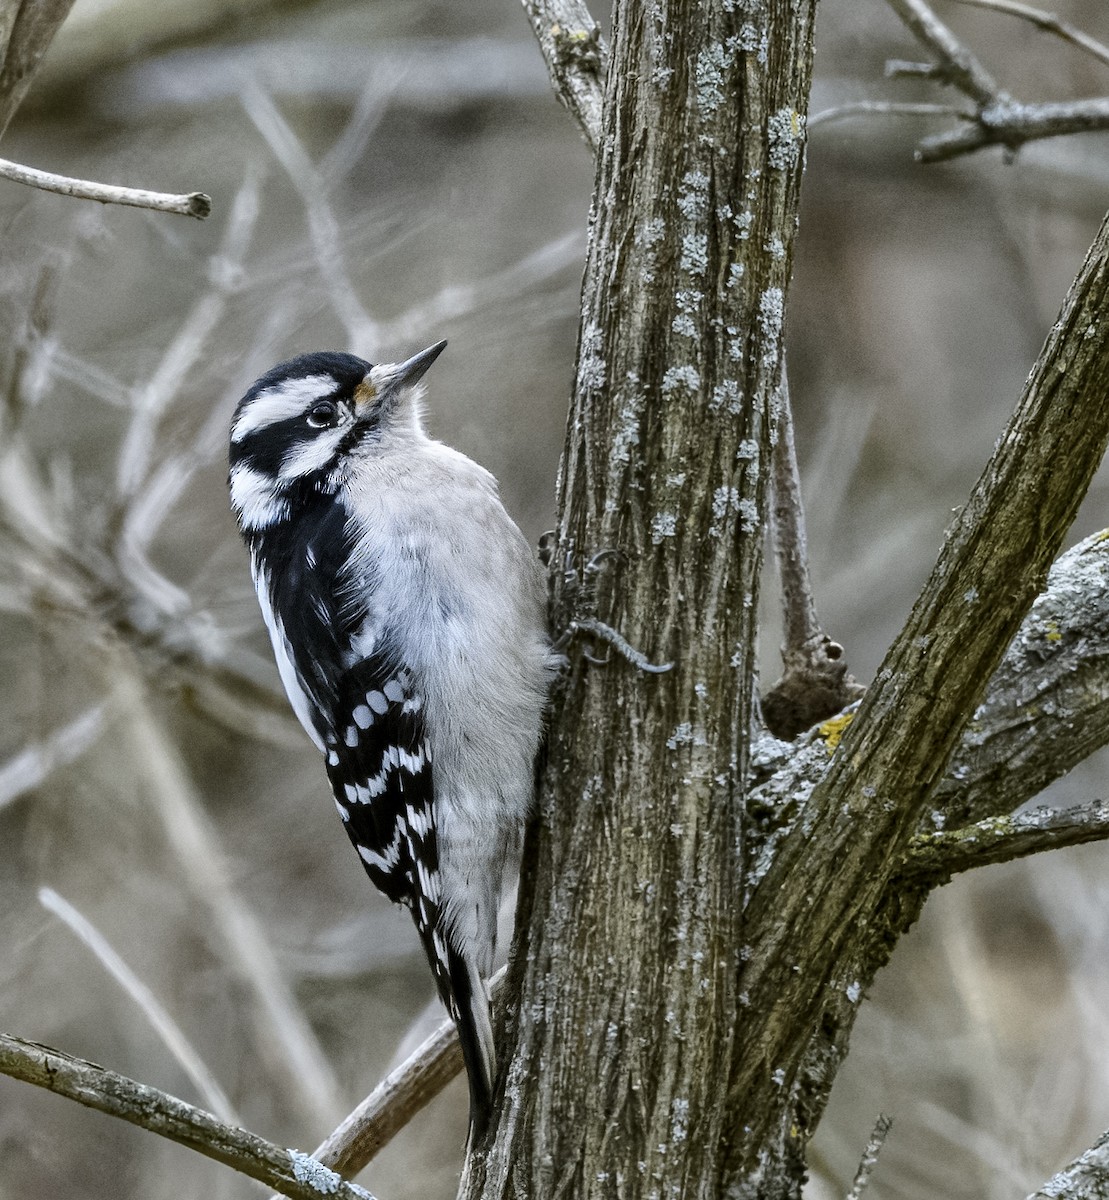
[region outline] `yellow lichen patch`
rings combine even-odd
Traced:
[[[1044,627],[1046,631],[1044,635],[1046,641],[1053,643],[1058,642],[1062,640],[1062,634],[1057,624],[1054,620],[1049,620]]]
[[[1102,531],[1094,537],[1093,542],[1094,545],[1099,545],[1109,539],[1109,529],[1107,529]]]
[[[846,729],[854,718],[854,713],[842,713],[822,723],[818,728],[818,733],[824,740],[831,754],[838,746]]]

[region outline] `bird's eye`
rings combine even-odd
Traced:
[[[321,401],[314,405],[309,411],[306,418],[309,425],[317,429],[321,429],[333,426],[338,422],[338,410],[336,404],[331,401]]]

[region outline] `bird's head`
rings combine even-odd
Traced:
[[[356,356],[338,352],[309,353],[278,365],[257,380],[239,402],[230,428],[229,478],[232,506],[243,532],[262,530],[289,517],[298,499],[337,491],[352,457],[372,454],[383,446],[387,434],[419,431],[418,402],[422,377],[447,344],[443,340],[403,362],[376,366]]]

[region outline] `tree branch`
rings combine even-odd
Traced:
[[[866,1146],[851,1188],[846,1200],[860,1200],[866,1190],[882,1149],[892,1127],[893,1121],[891,1117],[882,1114],[878,1118],[871,1136]]]
[[[1109,803],[1097,802],[1064,810],[1054,810],[1045,807],[1018,815],[994,817],[960,829],[917,835],[910,844],[904,870],[905,876],[926,881],[932,886],[968,869],[1008,861],[1040,852],[1109,838]]]
[[[771,509],[774,540],[780,580],[784,633],[782,678],[762,697],[762,714],[768,728],[775,736],[789,739],[840,711],[865,691],[849,673],[843,647],[824,633],[817,617],[809,569],[806,532],[787,371],[783,365],[777,435],[772,457],[773,501]]]
[[[377,1085],[374,1089],[314,1151],[313,1158],[347,1177],[354,1176],[373,1160],[381,1149],[460,1073],[463,1063],[455,1025],[449,1020],[443,1022],[409,1057]]]
[[[55,34],[72,7],[73,0],[4,0],[0,13],[0,137],[4,132],[31,84],[40,62]]]
[[[937,76],[945,82],[955,87],[981,106],[988,106],[997,100],[999,92],[996,82],[974,55],[939,18],[924,0],[886,0],[918,40],[932,51],[938,62]]]
[[[925,0],[888,0],[889,4],[915,36],[936,56],[935,64],[887,64],[887,74],[924,74],[957,88],[974,102],[975,112],[961,115],[965,125],[921,140],[915,155],[920,162],[938,162],[973,152],[989,145],[1003,145],[1010,153],[1028,141],[1074,133],[1109,129],[1109,98],[1093,98],[1066,102],[1035,104],[1019,103],[1002,91],[975,56],[938,17]],[[1028,17],[1036,12],[1018,4],[1006,10]],[[999,7],[984,0],[966,0],[984,7]]]
[[[808,1030],[817,1035],[832,973],[857,970],[864,981],[880,964],[892,939],[875,948],[872,924],[888,899],[887,887],[967,720],[1038,591],[1109,440],[1109,411],[1103,403],[1103,381],[1109,373],[1109,219],[1102,226],[1026,384],[1025,393],[982,476],[952,527],[930,578],[826,772],[804,804],[793,836],[782,838],[746,909],[745,926],[757,939],[742,978],[750,1002],[744,1036],[761,1054],[745,1062],[733,1086],[746,1094],[773,1085],[766,1064],[774,1063],[793,1080],[791,1063],[806,1054]],[[896,907],[883,918],[899,930]],[[748,1144],[760,1145],[759,1130]],[[904,910],[916,911],[909,896]]]
[[[1027,1200],[1103,1200],[1109,1192],[1109,1133],[1106,1133],[1089,1149],[1027,1198]]]
[[[345,1180],[305,1153],[277,1146],[249,1132],[230,1126],[204,1111],[159,1090],[47,1046],[0,1033],[0,1073],[33,1084],[181,1144],[257,1180],[293,1200],[319,1200],[321,1193],[347,1200],[374,1200],[366,1190]]]
[[[205,219],[211,213],[211,198],[204,193],[170,194],[67,177],[0,159],[0,178],[46,191],[77,198],[137,207]]]
[[[607,71],[608,52],[597,25],[582,0],[522,0],[533,26],[557,96],[577,121],[591,149],[596,150],[601,135],[604,83]]]
[[[1070,549],[1053,565],[1045,588],[1022,623],[992,679],[985,698],[968,725],[945,776],[931,798],[930,807],[941,815],[936,823],[952,829],[1014,811],[1109,740],[1109,597],[1104,582],[1109,569],[1109,530],[1090,536]]]
[[[968,7],[976,7],[1017,17],[1031,23],[1042,31],[1053,34],[1090,54],[1105,64],[1109,66],[1109,48],[1080,29],[1061,19],[1056,14],[1046,12],[1015,0],[953,0]]]
[[[980,109],[973,124],[922,139],[914,156],[922,163],[939,162],[973,152],[990,145],[1001,145],[1012,151],[1029,141],[1082,132],[1091,132],[1109,129],[1109,98],[1096,98],[1056,103],[1024,104],[1000,97],[996,102]]]

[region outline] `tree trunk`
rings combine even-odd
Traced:
[[[576,382],[559,490],[560,521],[554,571],[556,624],[594,612],[654,659],[675,659],[671,673],[645,676],[618,657],[602,669],[577,653],[552,725],[550,759],[515,960],[521,999],[509,1032],[507,1098],[486,1157],[477,1156],[462,1191],[470,1196],[720,1196],[741,1103],[727,1092],[744,1047],[740,986],[743,807],[755,672],[756,620],[767,472],[782,354],[782,322],[798,203],[812,42],[813,3],[674,0],[657,5],[617,2],[592,216]],[[616,551],[595,573],[584,569],[594,553]],[[581,576],[576,590],[562,575],[568,565]]]

